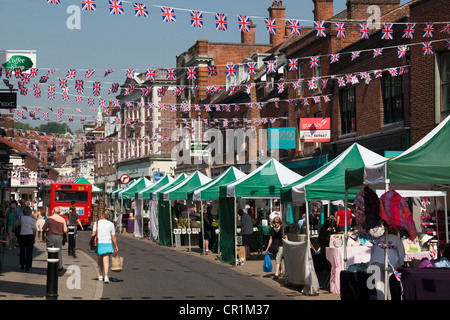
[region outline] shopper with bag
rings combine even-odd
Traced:
[[[108,277],[110,266],[110,255],[115,254],[117,255],[119,251],[115,234],[115,228],[113,223],[109,219],[109,211],[106,210],[100,214],[100,218],[94,225],[92,233],[92,237],[98,236],[98,243],[95,249],[95,253],[98,257],[98,261],[99,275],[98,280],[109,284],[109,275]]]
[[[276,261],[275,274],[273,279],[278,279],[281,272],[281,265],[283,257],[283,245],[282,241],[283,237],[283,231],[281,227],[281,217],[275,216],[273,220],[273,226],[270,231],[270,236],[268,244],[266,251],[276,255]],[[284,238],[287,239],[287,237],[285,234]]]

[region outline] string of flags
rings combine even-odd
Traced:
[[[117,0],[108,0],[108,8],[110,15],[123,15],[127,12],[124,7],[124,3],[132,5],[132,12],[135,17],[146,18],[150,17],[150,11],[147,7],[154,7],[160,9],[161,18],[164,23],[177,22],[177,16],[176,11],[189,12],[189,21],[192,28],[204,28],[204,14],[209,14],[214,15],[214,21],[215,29],[219,31],[228,31],[228,17],[234,16],[237,20],[238,27],[241,32],[249,32],[251,23],[250,18],[257,19],[263,19],[267,33],[272,34],[279,32],[285,33],[285,30],[277,30],[276,21],[272,18],[262,17],[251,15],[234,15],[179,8],[173,8],[159,5],[139,3]],[[361,39],[368,39],[370,32],[368,23],[364,22],[342,21],[319,21],[300,19],[284,19],[292,35],[301,35],[301,29],[300,23],[303,22],[313,23],[314,28],[317,37],[326,37],[326,24],[331,24],[335,29],[337,38],[345,38],[347,34],[346,28],[346,24],[357,24],[359,28]],[[411,39],[414,37],[416,24],[424,24],[423,38],[432,38],[438,25],[442,25],[440,32],[450,35],[450,22],[428,22],[422,23],[400,22],[390,23],[383,23],[381,39],[386,40],[392,40],[394,24],[405,24],[403,38]],[[88,11],[93,12],[97,10],[97,0],[81,0],[82,11]],[[49,4],[54,4],[61,5],[61,0],[44,0]]]

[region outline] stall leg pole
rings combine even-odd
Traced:
[[[204,218],[203,203],[204,202],[200,201],[201,207],[201,214],[202,230],[202,251],[204,255],[205,253],[205,249],[204,226]]]
[[[344,232],[344,270],[348,269],[347,268],[347,237],[348,233],[347,226],[347,216],[348,198],[348,190],[346,187],[345,191],[344,208],[344,215],[345,219]]]
[[[191,230],[190,225],[191,227],[190,220],[190,216],[189,203],[191,202],[186,202],[187,207],[188,211],[188,228],[187,226],[188,235],[188,252],[191,252],[191,231],[188,231],[189,230]]]
[[[445,196],[444,199],[444,210],[445,226],[446,240],[446,244],[449,243],[449,238],[448,221],[447,203],[447,196]]]
[[[234,247],[235,255],[235,263],[237,266],[237,225],[236,221],[237,211],[237,204],[236,202],[237,200],[235,196],[234,201],[235,208],[234,213],[234,219],[235,225],[234,229],[235,235],[234,240],[235,244],[234,242],[235,249]],[[242,233],[242,230],[241,231]]]
[[[172,221],[172,210],[171,201],[168,201],[169,209],[169,213],[170,229],[171,237],[171,241],[172,249],[174,246],[174,237]]]

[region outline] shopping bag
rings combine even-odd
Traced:
[[[263,271],[266,272],[272,272],[272,264],[269,253],[267,252],[266,251],[263,267]]]
[[[111,256],[111,271],[116,272],[121,272],[123,269],[123,257],[119,256],[119,254],[117,254]]]

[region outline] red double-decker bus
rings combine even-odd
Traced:
[[[88,184],[70,183],[53,183],[50,185],[45,185],[42,193],[43,205],[49,208],[50,215],[54,207],[60,207],[61,213],[63,213],[69,210],[72,201],[75,201],[75,206],[81,222],[83,226],[89,226],[92,221],[92,185]],[[67,222],[68,215],[63,215]]]

